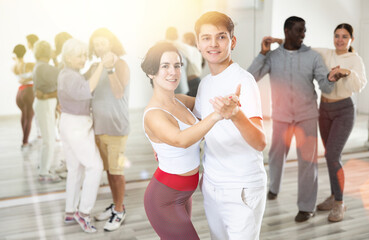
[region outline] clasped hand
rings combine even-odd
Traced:
[[[104,68],[109,69],[115,68],[114,67],[114,66],[116,62],[118,59],[118,58],[115,54],[111,52],[109,52],[105,53],[102,57],[102,61]]]
[[[238,113],[241,105],[239,100],[241,85],[238,85],[235,93],[233,94],[228,95],[224,97],[214,97],[216,98],[210,100],[210,102],[213,106],[215,113],[219,115],[219,117],[226,119],[230,119]]]
[[[344,77],[346,77],[350,74],[349,70],[341,68],[340,67],[339,65],[333,68],[332,68],[328,76],[328,80],[332,82],[335,82]]]

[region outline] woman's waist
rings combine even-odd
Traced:
[[[321,96],[321,102],[328,103],[332,103],[341,101],[346,99],[348,98],[340,98],[334,99],[323,96]]]
[[[29,87],[33,87],[33,84],[31,83],[26,83],[28,84],[23,84],[19,86],[19,90],[23,90]]]
[[[199,156],[195,158],[179,159],[173,160],[175,159],[163,159],[159,154],[158,157],[159,166],[162,170],[171,174],[173,174],[183,176],[187,176],[195,174],[198,172],[200,164],[200,156]]]
[[[42,100],[53,98],[57,98],[57,92],[56,90],[52,92],[44,92],[38,89],[36,89],[35,92],[36,98]]]
[[[172,174],[167,172],[163,170],[158,167],[154,174],[154,176],[158,181],[171,188],[181,191],[194,191],[197,187],[199,179],[199,175],[198,168],[192,170],[192,171],[186,173],[184,174],[189,174],[194,173],[191,175],[186,175]]]

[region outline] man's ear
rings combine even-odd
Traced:
[[[154,75],[152,75],[148,74],[148,77],[153,80],[154,79]]]
[[[233,50],[235,48],[237,41],[235,36],[233,36],[231,40],[231,50]]]

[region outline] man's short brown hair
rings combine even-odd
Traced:
[[[216,26],[222,26],[226,27],[229,33],[231,38],[233,37],[234,33],[234,24],[231,18],[225,14],[215,11],[211,11],[204,14],[196,21],[195,26],[195,31],[198,38],[199,36],[200,30],[202,25],[206,24],[210,24]]]

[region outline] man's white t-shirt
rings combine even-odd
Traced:
[[[265,186],[266,182],[266,175],[263,160],[262,152],[256,150],[249,145],[243,138],[241,134],[231,120],[221,120],[211,129],[205,137],[205,151],[203,163],[204,169],[204,177],[214,185],[219,186],[232,188],[245,187],[258,187]],[[255,80],[252,75],[235,63],[233,63],[218,75],[213,76],[209,74],[200,83],[193,112],[199,118],[203,119],[214,111],[214,110],[209,100],[217,96],[225,96],[234,93],[238,85],[241,84],[241,92],[240,97],[241,109],[245,115],[249,118],[257,117],[262,118],[260,95],[258,87]]]

